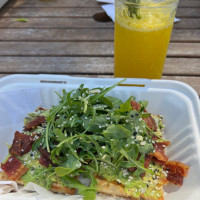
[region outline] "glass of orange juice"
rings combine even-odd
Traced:
[[[115,63],[114,70],[114,77],[125,77],[142,78],[159,79],[161,78],[164,64],[166,56],[171,33],[173,27],[174,19],[178,3],[178,0],[115,0],[115,44],[114,59]]]

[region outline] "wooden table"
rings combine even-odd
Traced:
[[[57,74],[65,74],[78,76],[113,77],[114,31],[114,23],[104,14],[100,4],[93,0],[10,0],[0,11],[0,77],[10,74],[22,73],[23,74],[36,74],[40,73]],[[176,16],[182,20],[175,24],[173,31],[163,74],[163,79],[170,79],[182,81],[192,86],[200,94],[200,0],[180,0],[178,10]],[[100,13],[100,17],[103,22],[95,21],[93,17],[96,13]],[[29,22],[16,22],[17,18],[26,18]]]

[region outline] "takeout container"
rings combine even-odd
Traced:
[[[171,144],[167,149],[167,154],[171,160],[175,160],[183,162],[190,166],[188,178],[184,178],[184,183],[182,187],[178,187],[173,185],[168,185],[165,189],[165,199],[168,200],[199,200],[200,198],[200,102],[197,93],[189,86],[181,82],[176,81],[164,80],[132,79],[127,79],[126,81],[112,90],[108,95],[116,96],[125,102],[130,96],[135,96],[137,101],[140,100],[146,100],[149,102],[147,110],[153,114],[159,114],[164,117],[165,131],[165,138],[170,140]],[[122,79],[118,78],[90,78],[74,77],[58,75],[12,75],[0,79],[0,92],[6,92],[15,90],[19,91],[26,88],[28,89],[39,88],[42,101],[41,106],[48,108],[58,103],[59,99],[55,92],[56,91],[62,94],[62,89],[69,91],[76,88],[81,84],[83,84],[87,87],[91,88],[98,87],[109,87]],[[7,148],[3,141],[7,136],[11,144],[12,142],[14,132],[9,132],[10,128],[0,127],[0,147],[3,152],[7,152]],[[0,162],[4,159],[0,153]],[[6,116],[6,114],[1,113],[1,116]]]

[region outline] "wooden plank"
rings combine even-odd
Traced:
[[[177,42],[175,41],[182,42],[200,42],[200,29],[198,30],[196,29],[192,30],[184,29],[173,29],[171,37],[171,42]]]
[[[174,28],[177,29],[200,29],[200,18],[181,18],[181,21],[177,23],[174,24]]]
[[[178,8],[179,7],[184,7],[191,8],[200,7],[200,1],[198,0],[179,0]]]
[[[112,29],[1,29],[0,32],[0,41],[12,41],[10,40],[19,41],[113,41],[114,39],[114,30]]]
[[[89,8],[80,8],[74,7],[76,8],[13,8],[5,9],[7,8],[2,9],[0,13],[0,17],[93,17],[94,14],[104,12],[104,11],[101,7],[93,8],[87,9]],[[179,17],[200,17],[200,9],[198,8],[178,8],[176,16]]]
[[[200,57],[200,43],[170,43],[168,51],[168,56],[185,57]]]
[[[59,0],[46,1],[38,0],[11,0],[13,1],[9,1],[5,6],[6,8],[15,7],[62,7],[60,8],[67,7],[98,7],[103,4],[101,4],[95,1],[97,0]],[[199,7],[200,5],[200,1],[198,0],[180,0],[179,3],[179,7]]]
[[[104,11],[101,7],[93,8],[87,9],[89,8],[80,8],[74,7],[76,8],[9,8],[5,8],[1,10],[0,15],[2,17],[91,17],[96,13],[104,12]]]
[[[114,28],[114,23],[112,22],[98,22],[91,18],[26,18],[30,21],[26,22],[17,22],[16,19],[18,18],[0,18],[0,28],[43,28],[41,29],[47,28],[51,29],[56,28],[60,29],[73,28],[106,28],[104,29],[110,28]],[[176,23],[175,22],[174,28],[177,29],[200,29],[200,18],[182,18],[180,22]]]
[[[1,32],[0,37],[0,41],[113,41],[114,39],[114,29],[1,29],[0,32]],[[171,42],[200,42],[200,30],[184,30],[174,29],[172,33],[171,40]]]
[[[0,68],[0,73],[57,73],[64,74],[62,73],[75,74],[113,74],[114,66],[114,61],[113,57],[1,57]],[[200,59],[196,58],[187,59],[183,58],[167,58],[164,69],[164,75],[187,75],[200,76],[200,66],[199,68]]]
[[[200,17],[200,8],[178,8],[177,10],[176,17]]]
[[[199,62],[200,64],[200,58],[167,58],[165,64],[163,72],[164,75],[181,75],[196,76],[200,76],[200,67]]]
[[[98,7],[101,5],[95,0],[54,0],[50,1],[38,0],[15,0],[13,1],[9,1],[6,5],[5,7],[26,7],[24,8],[31,7]]]
[[[0,28],[45,28],[51,28],[49,29],[56,28],[60,29],[73,28],[114,28],[114,24],[113,22],[109,22],[105,23],[97,22],[93,19],[91,18],[27,18],[28,20],[28,22],[17,22],[16,19],[18,18],[0,18]]]
[[[31,56],[113,56],[114,52],[114,42],[0,42],[0,56],[26,56],[24,55]],[[168,56],[177,57],[200,57],[200,43],[170,43],[168,52]]]

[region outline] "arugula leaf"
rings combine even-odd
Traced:
[[[147,169],[142,166],[136,161],[131,158],[126,151],[123,150],[125,149],[121,149],[119,152],[125,157],[127,158],[125,159],[127,159],[133,163],[136,167],[144,172],[148,172],[152,174],[154,173],[152,171]]]
[[[112,104],[114,109],[120,108],[119,107],[123,102],[119,99],[115,97],[109,96],[106,97],[112,102]]]
[[[133,99],[132,95],[126,102],[120,105],[120,109],[116,110],[119,112],[127,112],[132,110],[131,101]]]
[[[29,20],[24,18],[19,18],[14,21],[21,22],[29,22]]]
[[[81,167],[81,163],[80,163],[79,159],[76,158],[73,154],[69,154],[69,155],[66,162],[62,164],[62,167],[57,167],[55,168],[55,172],[56,172],[58,176],[63,176],[67,175],[71,173],[75,170]]]
[[[125,138],[127,138],[131,136],[131,132],[127,129],[125,128],[121,125],[110,125],[103,133],[104,136],[109,139],[115,139],[119,140]]]
[[[90,103],[93,104],[99,99],[105,95],[107,93],[115,87],[125,81],[127,79],[124,79],[118,82],[112,86],[105,89],[99,93],[95,95],[90,97],[89,100]]]
[[[78,180],[74,178],[66,176],[65,175],[62,179],[65,185],[71,188],[75,188],[78,189],[78,193],[82,195],[83,195],[83,199],[86,200],[95,200],[96,196],[96,189],[97,188],[93,187],[93,183],[92,186],[88,186],[88,187],[84,185]]]

